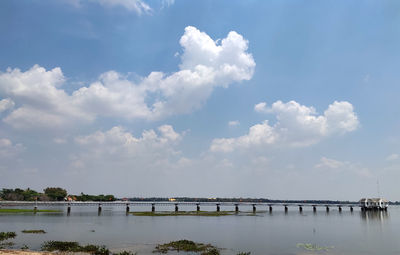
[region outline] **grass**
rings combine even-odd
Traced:
[[[17,236],[15,232],[0,232],[0,241],[3,241],[8,239],[12,239],[16,237]]]
[[[220,253],[218,249],[210,244],[195,243],[195,242],[188,240],[180,240],[178,241],[174,241],[169,243],[161,244],[157,245],[154,251],[152,252],[157,253],[167,253],[170,251],[175,251],[180,252],[178,251],[191,252],[199,253],[202,255],[219,255]]]
[[[34,209],[25,209],[7,208],[0,208],[0,213],[33,213],[35,212]],[[36,212],[40,212],[57,213],[62,211],[60,210],[54,210],[45,209],[41,210],[36,210]]]
[[[180,211],[176,212],[166,211],[162,211],[158,212],[132,212],[130,213],[136,216],[222,216],[235,215],[235,211],[219,211],[221,212],[213,211]]]
[[[24,233],[28,233],[39,234],[43,234],[47,233],[43,230],[22,230],[21,232]]]
[[[42,246],[42,250],[45,251],[51,251],[72,252],[84,252],[96,255],[109,255],[110,251],[104,246],[93,245],[89,244],[84,246],[81,246],[78,242],[58,241],[46,241]]]

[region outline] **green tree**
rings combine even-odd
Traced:
[[[44,188],[44,192],[51,200],[60,201],[64,200],[64,199],[67,195],[67,191],[64,189],[57,187],[49,187],[45,189]]]
[[[29,188],[24,191],[23,191],[22,195],[23,195],[25,201],[33,201],[38,198],[40,194],[34,190],[32,190]]]

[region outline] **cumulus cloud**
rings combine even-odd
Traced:
[[[0,94],[9,97],[17,106],[3,121],[17,128],[42,127],[62,127],[78,122],[91,122],[100,116],[130,119],[137,119],[158,120],[172,115],[189,113],[201,107],[209,97],[215,87],[227,87],[232,83],[251,79],[254,71],[255,63],[251,54],[247,53],[248,41],[236,32],[232,31],[219,43],[213,40],[205,33],[194,27],[185,27],[185,31],[180,41],[183,51],[178,71],[168,75],[161,72],[152,72],[137,83],[130,81],[123,75],[115,71],[109,71],[101,75],[97,81],[87,86],[82,87],[69,94],[62,87],[66,80],[60,68],[47,70],[37,65],[24,72],[18,69],[9,69],[5,72],[0,74]]]
[[[267,113],[268,111],[266,102],[262,102],[260,103],[259,103],[254,106],[254,110],[257,112],[263,113]]]
[[[60,88],[65,79],[60,68],[55,68],[51,70],[47,71],[42,67],[36,65],[24,72],[18,69],[9,69],[4,73],[0,73],[0,94],[9,96],[17,107],[8,115],[4,119],[5,122],[17,128],[34,127],[40,127],[44,126],[51,127],[60,127],[74,120],[85,121],[93,121],[92,114],[80,110],[79,105],[75,104],[73,98]]]
[[[140,137],[136,137],[131,133],[127,131],[122,127],[116,126],[107,131],[98,131],[86,136],[80,136],[75,138],[75,144],[80,147],[75,150],[79,152],[71,157],[71,166],[78,168],[82,168],[89,165],[93,165],[96,162],[101,162],[104,164],[122,164],[122,169],[130,168],[139,166],[145,168],[157,165],[158,166],[170,160],[177,162],[188,162],[180,157],[180,152],[174,148],[182,138],[182,134],[175,132],[172,126],[166,125],[158,127],[158,132],[152,129],[143,131]]]
[[[10,98],[8,98],[0,100],[0,113],[12,108],[16,105],[15,104]]]
[[[24,150],[24,146],[21,144],[14,144],[8,139],[4,138],[0,138],[0,157],[3,158],[7,158],[15,156]]]
[[[270,125],[268,120],[250,127],[248,134],[235,138],[224,138],[214,139],[210,147],[211,151],[216,151],[229,152],[241,148],[249,148],[255,146],[308,146],[318,142],[322,139],[334,135],[342,134],[353,131],[359,126],[359,122],[351,104],[347,102],[335,102],[329,106],[323,115],[318,115],[314,108],[305,106],[293,101],[286,103],[277,100],[271,107],[267,108],[266,103],[260,104],[255,108],[270,113],[275,114],[277,122],[273,125]]]

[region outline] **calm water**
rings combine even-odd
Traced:
[[[155,244],[182,239],[189,239],[197,242],[210,243],[221,248],[227,248],[221,253],[226,254],[235,254],[239,251],[249,251],[253,254],[360,254],[400,254],[400,207],[393,206],[388,208],[388,212],[360,212],[357,207],[352,214],[347,207],[340,214],[337,209],[333,209],[327,214],[322,206],[314,215],[311,208],[306,207],[301,215],[296,207],[289,207],[289,212],[285,213],[282,207],[274,207],[273,213],[265,212],[258,212],[256,216],[244,216],[237,215],[217,217],[185,216],[161,217],[153,217],[125,215],[124,208],[125,207],[104,207],[101,216],[97,216],[97,207],[72,207],[71,215],[67,216],[64,208],[64,213],[52,214],[21,214],[15,215],[0,214],[0,231],[15,231],[18,235],[14,241],[16,249],[26,243],[31,249],[40,249],[41,244],[47,240],[79,241],[83,244],[88,243],[107,245],[111,250],[131,249],[141,254],[150,254]],[[310,243],[322,246],[335,246],[328,252],[310,252],[296,246],[299,243]],[[48,234],[24,234],[19,231],[26,229],[44,229]],[[131,207],[131,210],[144,210],[148,208]],[[196,209],[189,207],[182,207],[181,210]],[[243,206],[242,210],[252,210]],[[220,210],[233,210],[228,207]]]

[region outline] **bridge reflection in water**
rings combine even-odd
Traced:
[[[388,211],[382,210],[363,210],[359,212],[362,219],[363,220],[367,222],[382,222],[389,219],[389,215]]]

